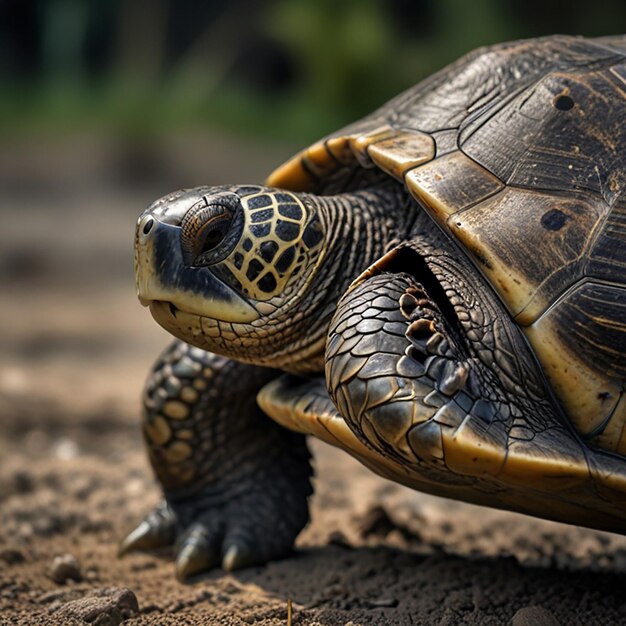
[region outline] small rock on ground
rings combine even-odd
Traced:
[[[520,609],[515,613],[511,621],[511,626],[560,626],[560,622],[556,619],[552,613],[546,609],[540,606],[528,606]]]
[[[0,549],[0,561],[2,561],[8,565],[11,565],[24,562],[25,558],[23,552],[17,548],[8,547],[6,548]]]
[[[80,566],[75,557],[70,554],[55,556],[49,570],[49,576],[56,584],[63,584],[69,580],[80,581],[82,577]]]
[[[55,616],[61,619],[77,619],[98,626],[117,626],[123,621],[137,614],[139,610],[138,602],[134,593],[129,588],[108,588],[98,590],[92,594],[79,599],[68,602],[55,611]]]

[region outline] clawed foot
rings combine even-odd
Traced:
[[[226,359],[175,341],[159,358],[148,380],[144,394],[143,431],[152,467],[165,495],[165,501],[154,509],[122,542],[119,553],[174,547],[177,577],[182,580],[220,565],[228,571],[282,557],[290,551],[297,535],[308,520],[308,496],[312,493],[310,456],[304,436],[284,429],[271,420],[259,407],[256,400],[259,390],[276,377],[276,372]]]
[[[172,547],[174,552],[176,575],[180,582],[218,566],[229,571],[263,563],[286,556],[292,549],[296,536],[308,520],[307,496],[311,493],[307,457],[300,476],[270,472],[263,479],[255,478],[254,482],[234,484],[223,490],[207,489],[179,500],[160,503],[121,543],[119,555],[137,551],[149,551]]]
[[[118,555],[119,557],[131,552],[156,550],[172,546],[176,537],[176,516],[166,502],[162,501],[146,516],[134,530],[129,533],[119,546]]]

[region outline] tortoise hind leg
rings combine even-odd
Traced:
[[[281,557],[290,551],[296,536],[309,519],[307,499],[311,492],[309,454],[303,437],[283,429],[267,418],[256,403],[256,391],[277,375],[274,371],[231,361],[175,340],[157,362],[145,388],[143,430],[151,464],[164,491],[165,501],[144,519],[122,544],[120,552],[157,548],[175,544],[177,577],[183,579],[221,564],[227,569],[235,569]]]
[[[556,520],[621,532],[626,532],[626,479],[622,461],[586,447],[552,405],[539,379],[526,364],[533,363],[518,329],[501,315],[491,316],[491,322],[476,326],[471,337],[467,326],[452,324],[450,309],[444,313],[427,289],[408,273],[383,273],[367,278],[343,296],[331,325],[327,347],[326,379],[331,398],[358,441],[374,453],[407,470],[403,483],[428,492]],[[473,306],[487,306],[477,298]],[[498,362],[492,357],[498,351]]]

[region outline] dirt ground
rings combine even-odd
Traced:
[[[20,145],[3,148],[0,157],[0,311],[0,624],[130,624],[238,624],[285,625],[291,600],[293,625],[440,624],[626,624],[626,538],[428,497],[379,479],[343,453],[313,440],[316,474],[311,523],[300,536],[295,553],[285,560],[227,575],[218,569],[185,585],[176,582],[168,554],[116,557],[117,542],[160,498],[142,448],[139,430],[139,394],[146,371],[168,339],[135,300],[132,278],[132,229],[137,214],[148,201],[176,186],[240,179],[244,182],[260,180],[266,164],[288,155],[277,148],[275,155],[216,136],[200,141],[193,137],[137,152],[84,141],[63,146]],[[209,168],[205,157],[212,152],[223,156]]]

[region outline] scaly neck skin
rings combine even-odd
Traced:
[[[419,212],[418,206],[398,183],[391,181],[389,185],[333,196],[303,196],[304,202],[315,208],[326,232],[326,243],[324,256],[305,294],[295,306],[289,309],[287,317],[281,320],[277,319],[278,325],[272,339],[275,349],[266,364],[296,373],[323,372],[324,349],[328,327],[338,301],[356,276],[378,259],[396,243],[406,239]]]

